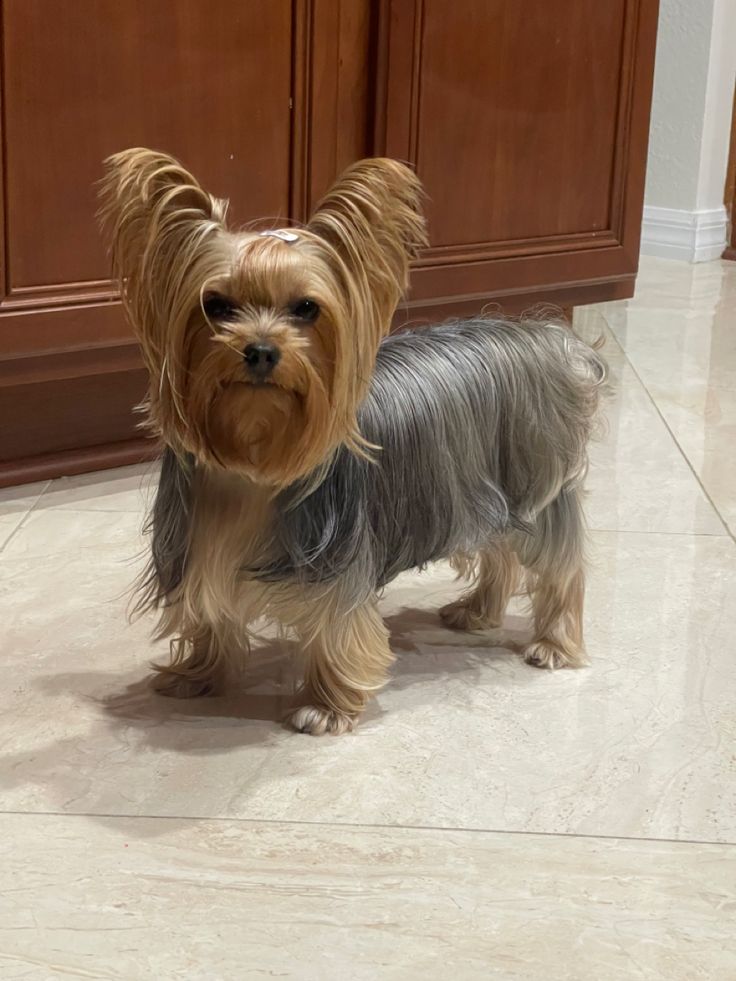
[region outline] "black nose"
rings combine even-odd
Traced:
[[[270,374],[280,359],[280,351],[274,344],[267,342],[258,342],[247,345],[244,350],[244,359],[250,372],[258,378],[264,378]]]

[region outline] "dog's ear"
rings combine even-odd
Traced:
[[[170,312],[169,286],[172,263],[176,264],[181,278],[187,258],[194,259],[209,236],[223,227],[227,203],[209,195],[178,161],[168,155],[144,148],[132,148],[110,156],[105,162],[105,174],[99,186],[101,222],[111,241],[114,273],[117,278],[134,327],[144,331],[148,319],[157,312],[149,307],[159,299]]]
[[[351,288],[360,290],[362,304],[372,303],[380,321],[379,333],[385,333],[401,296],[408,286],[409,262],[427,242],[425,222],[421,210],[422,188],[419,180],[410,168],[394,160],[383,158],[372,158],[357,162],[346,170],[319,204],[307,228],[328,243],[341,259],[352,281]]]
[[[149,392],[149,420],[157,430],[166,428],[166,413],[183,416],[179,403],[181,384],[175,376],[181,365],[188,321],[199,300],[203,282],[227,269],[230,256],[222,235],[227,202],[214,198],[172,157],[145,148],[132,148],[109,157],[105,162],[105,174],[99,186],[101,222],[111,244],[114,277],[119,281],[122,300],[129,320],[138,337],[151,380]]]

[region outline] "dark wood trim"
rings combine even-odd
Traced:
[[[631,119],[634,92],[635,66],[631,57],[627,58],[627,52],[635,50],[637,37],[639,33],[639,15],[641,8],[641,0],[626,0],[626,10],[619,59],[622,66],[616,127],[615,151],[609,198],[611,231],[619,242],[623,241],[625,229],[625,210],[626,186],[628,177],[626,164],[630,151]]]
[[[409,147],[408,152],[409,158],[415,165],[419,170],[420,163],[418,158],[419,138],[419,123],[421,107],[421,80],[425,7],[424,0],[415,0],[413,29],[411,73],[409,131],[408,135]]]
[[[731,125],[730,147],[724,199],[730,222],[730,227],[728,244],[723,254],[723,259],[727,260],[736,261],[736,87],[735,85]]]
[[[371,152],[369,133],[369,107],[373,100],[370,90],[371,72],[371,0],[353,0],[348,4],[343,0],[294,0],[293,101],[291,217],[293,221],[306,221],[339,172],[349,164]]]
[[[618,239],[608,230],[597,231],[548,236],[523,240],[504,241],[445,246],[434,248],[420,257],[414,268],[422,268],[432,266],[483,261],[495,255],[507,258],[510,257],[533,256],[580,250],[582,248],[603,248],[620,245]]]
[[[632,273],[638,272],[641,234],[641,226],[644,198],[650,126],[650,120],[654,75],[654,66],[659,10],[659,0],[629,0],[634,6],[634,19],[636,28],[633,40],[632,58],[635,68],[628,81],[629,86],[626,98],[626,155],[623,169],[626,173],[622,204],[622,222],[620,232],[620,241],[626,256],[628,267]]]
[[[93,304],[71,304],[60,309],[51,307],[12,309],[0,308],[0,331],[2,335],[2,349],[0,361],[51,353],[63,350],[74,350],[133,343],[133,334],[125,321],[120,303],[116,300]],[[83,308],[87,316],[79,316],[79,311]]]
[[[65,348],[59,351],[48,351],[28,356],[0,360],[0,391],[4,388],[43,383],[48,381],[141,370],[143,366],[137,342],[132,339],[119,343],[100,344],[75,348]]]
[[[8,295],[10,278],[7,261],[8,251],[8,229],[6,220],[7,210],[7,187],[6,183],[7,167],[6,129],[5,116],[6,107],[5,94],[5,14],[4,5],[0,3],[0,302]]]
[[[122,442],[23,458],[0,464],[0,487],[4,487],[84,473],[156,460],[162,450],[158,443],[151,439],[139,438]]]
[[[610,248],[586,249],[537,256],[532,260],[519,256],[494,257],[472,263],[434,265],[429,267],[420,266],[413,271],[410,299],[414,301],[450,302],[453,297],[474,294],[492,301],[500,295],[505,295],[570,289],[576,287],[583,289],[587,284],[616,281],[636,275],[637,267],[632,265],[623,247],[619,245]]]
[[[311,92],[313,40],[313,0],[292,0],[292,42],[291,127],[290,220],[300,222],[306,219],[309,205],[310,191]]]
[[[367,139],[368,153],[379,156],[385,154],[385,140],[389,93],[388,88],[390,12],[389,7],[390,0],[376,0],[371,6],[372,12],[370,28],[371,32],[369,58],[371,77],[371,86],[369,127],[367,131]]]
[[[634,294],[636,279],[635,274],[625,274],[616,279],[608,278],[595,282],[572,283],[565,285],[532,289],[485,292],[432,300],[407,300],[400,305],[393,319],[393,331],[419,323],[428,323],[456,317],[474,316],[483,310],[494,309],[513,315],[542,306],[551,305],[567,310],[577,306],[631,298]]]
[[[25,458],[59,453],[61,460],[77,450],[83,453],[98,445],[117,444],[141,438],[139,427],[142,418],[134,410],[146,394],[146,375],[137,343],[129,335],[114,342],[103,340],[74,347],[30,351],[0,360],[0,417],[5,423],[0,434],[0,467],[4,469]]]
[[[109,280],[101,280],[84,283],[59,284],[31,287],[17,287],[10,289],[6,296],[0,303],[0,311],[5,312],[28,309],[46,309],[73,304],[78,306],[115,301],[119,295],[117,290]]]

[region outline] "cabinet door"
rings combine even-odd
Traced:
[[[156,146],[181,158],[212,192],[230,199],[235,222],[265,215],[289,216],[291,183],[292,0],[72,0],[4,0],[2,7],[2,46],[4,246],[0,279],[0,464],[8,483],[18,466],[29,476],[58,473],[60,455],[66,453],[71,470],[84,465],[85,454],[105,463],[112,445],[121,451],[111,457],[121,462],[140,453],[140,443],[124,443],[137,433],[132,408],[146,390],[138,353],[108,279],[108,266],[96,224],[95,186],[104,156],[131,145]],[[27,458],[39,459],[35,472]]]
[[[570,304],[631,295],[637,268],[657,12],[657,0],[452,0],[384,0],[381,6],[376,137],[378,151],[413,162],[425,185],[432,246],[414,272],[411,305],[427,313],[475,311],[489,298],[511,306],[528,305],[536,299]]]

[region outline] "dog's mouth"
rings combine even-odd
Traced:
[[[230,377],[222,379],[220,383],[223,389],[235,388],[240,389],[252,390],[289,391],[288,387],[283,384],[281,379],[273,374],[263,377],[254,376],[242,371],[237,371],[230,374]]]
[[[278,396],[285,395],[305,399],[307,388],[306,383],[300,378],[290,377],[287,381],[277,373],[261,378],[241,374],[230,378],[223,386],[224,390],[234,388],[243,392],[248,392]]]
[[[282,384],[276,379],[255,379],[235,378],[220,386],[222,394],[230,392],[234,395],[241,392],[243,397],[258,398],[262,396],[281,404],[285,398],[294,399],[301,402],[306,395],[298,389]]]
[[[243,386],[252,389],[268,389],[283,388],[274,379],[251,379],[245,378],[233,382],[234,385]]]

